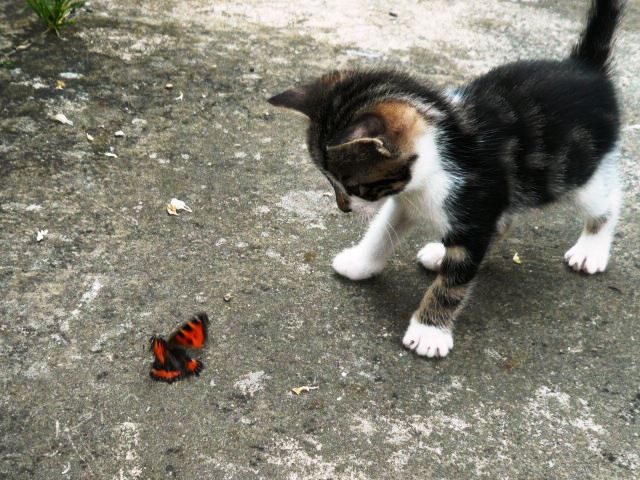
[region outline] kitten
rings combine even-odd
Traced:
[[[476,274],[492,242],[507,230],[512,217],[527,208],[537,207],[572,196],[585,219],[584,229],[576,244],[565,253],[565,260],[572,269],[591,274],[605,270],[622,198],[615,165],[621,118],[615,92],[609,73],[610,50],[622,10],[621,0],[593,0],[585,29],[567,60],[520,61],[501,66],[448,94],[395,71],[338,71],[325,75],[309,85],[283,92],[269,99],[270,104],[298,111],[310,119],[307,140],[312,160],[333,186],[338,206],[343,212],[380,210],[359,244],[343,251],[332,261],[335,271],[352,280],[363,280],[381,272],[398,239],[416,222],[428,222],[443,240],[427,244],[417,255],[422,265],[438,273],[411,319],[402,343],[416,354],[429,357],[445,357],[453,347],[453,323],[467,297]]]

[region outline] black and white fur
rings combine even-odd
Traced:
[[[427,244],[417,255],[424,267],[440,273],[411,319],[402,343],[420,356],[445,357],[453,346],[452,327],[491,243],[507,229],[512,217],[527,208],[539,207],[569,196],[574,200],[585,221],[584,231],[574,246],[566,252],[565,260],[572,269],[592,274],[605,270],[622,199],[616,166],[620,124],[620,113],[609,71],[610,51],[623,3],[616,0],[593,0],[585,32],[566,60],[519,61],[499,67],[448,94],[419,83],[407,75],[388,71],[361,71],[336,73],[306,87],[282,93],[270,100],[273,104],[298,110],[311,119],[308,140],[313,160],[334,186],[340,209],[368,211],[381,207],[360,243],[334,257],[333,269],[351,280],[363,280],[381,272],[400,237],[419,221],[429,223],[443,241]],[[400,147],[395,145],[388,120],[372,106],[397,101],[424,119],[420,135],[411,139],[412,154],[402,156]],[[404,168],[394,168],[392,178],[368,183],[351,170],[362,162],[361,171],[373,172],[389,160],[405,162]],[[336,160],[335,151],[343,155]]]

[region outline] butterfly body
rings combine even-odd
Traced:
[[[189,356],[186,349],[199,349],[204,346],[207,337],[208,317],[204,312],[195,316],[179,328],[170,336],[168,341],[158,336],[153,336],[150,341],[150,348],[154,355],[154,360],[150,372],[150,376],[153,380],[172,383],[192,375],[198,376],[203,367],[202,362]]]

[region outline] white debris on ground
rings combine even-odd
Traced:
[[[73,126],[73,121],[69,120],[64,113],[58,113],[56,114],[51,116],[52,119],[66,125]]]
[[[178,211],[192,212],[192,209],[183,201],[176,198],[172,198],[170,202],[167,204],[166,208],[169,215],[179,215]]]
[[[243,376],[234,383],[234,387],[240,391],[245,396],[253,397],[258,392],[264,389],[264,382],[270,378],[264,371],[257,371],[255,372],[251,372]]]

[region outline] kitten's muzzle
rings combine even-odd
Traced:
[[[351,212],[350,201],[348,196],[338,188],[334,187],[336,198],[337,205],[340,210],[346,213]]]

